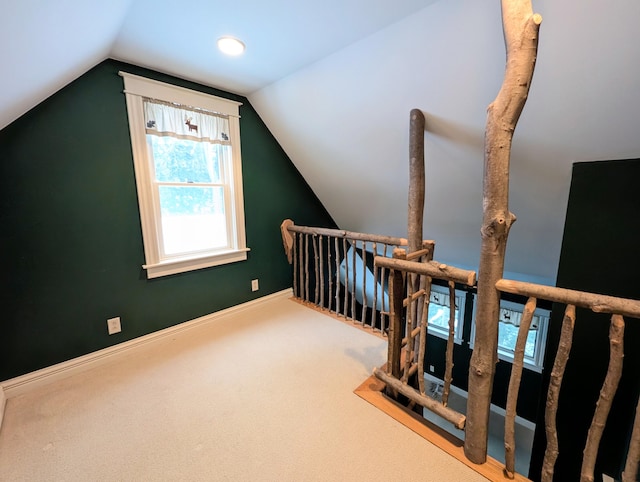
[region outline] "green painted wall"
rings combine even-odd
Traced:
[[[0,131],[0,274],[2,278],[0,332],[0,381],[76,357],[290,287],[291,272],[283,252],[279,228],[282,219],[291,218],[298,224],[334,227],[333,221],[249,103],[248,99],[109,59],[100,64]],[[248,261],[150,280],[141,267],[144,257],[125,100],[120,70],[243,102],[240,112],[247,243],[251,250]],[[106,327],[107,318],[121,316],[123,332],[109,337]],[[261,290],[252,294],[249,280],[259,277]]]
[[[637,221],[640,208],[638,185],[640,178],[640,159],[574,163],[557,278],[559,287],[640,300],[640,286],[637,280],[640,264],[638,249],[640,245],[640,226]],[[562,382],[557,415],[559,454],[555,467],[554,481],[579,480],[583,452],[593,415],[609,362],[609,335],[610,316],[578,308],[571,350]],[[602,438],[595,467],[596,481],[603,472],[619,481],[623,469],[640,390],[640,319],[625,318],[623,371]],[[565,305],[554,304],[549,330],[543,385],[544,396],[541,400],[529,474],[531,480],[539,480],[546,444],[544,425],[544,408],[551,370],[559,342]]]

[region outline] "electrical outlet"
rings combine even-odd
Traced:
[[[251,282],[251,288],[253,292],[258,291],[259,289],[259,283],[258,279],[253,279]]]
[[[121,322],[120,317],[116,317],[107,320],[108,330],[109,335],[110,335],[121,332]]]

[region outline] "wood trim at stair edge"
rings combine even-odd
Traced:
[[[504,465],[489,456],[484,464],[474,464],[465,457],[463,447],[463,441],[434,424],[402,406],[384,394],[385,384],[372,375],[353,391],[354,393],[428,441],[432,443],[467,466],[486,478],[494,482],[505,482],[513,480],[517,482],[531,482],[527,478],[519,474],[515,474],[515,479],[509,479],[504,475]]]
[[[321,307],[312,302],[304,300],[293,295],[290,299],[294,302],[306,307],[340,322],[354,328],[377,337],[386,341],[388,337],[376,329],[372,329],[370,325],[363,325],[360,320],[355,320],[352,318],[348,318],[343,315],[339,315],[329,309]]]
[[[5,394],[4,389],[1,385],[0,388],[0,432],[2,429],[2,424],[4,419],[4,415],[6,404],[6,398]]]

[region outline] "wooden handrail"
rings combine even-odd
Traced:
[[[424,263],[399,259],[394,259],[377,256],[374,259],[374,264],[379,267],[385,267],[391,269],[419,274],[426,275],[436,279],[449,280],[471,286],[475,284],[476,272],[446,265],[435,261],[431,261]]]
[[[546,286],[532,283],[501,279],[495,285],[499,291],[556,302],[567,304],[589,309],[597,313],[619,314],[625,316],[635,318],[640,318],[640,301],[627,299],[605,295],[583,292],[569,289]]]
[[[290,225],[286,228],[292,232],[296,232],[306,234],[310,234],[330,236],[341,238],[345,238],[353,240],[373,242],[401,246],[407,246],[408,242],[406,238],[395,237],[382,235],[363,233],[327,228],[302,226],[294,225]]]

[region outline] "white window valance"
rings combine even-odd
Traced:
[[[518,327],[520,326],[523,313],[505,308],[500,308],[500,314],[499,321],[503,323],[507,323]],[[537,329],[538,323],[539,321],[537,316],[533,316],[531,324],[529,329]]]
[[[168,136],[204,142],[230,145],[229,134],[229,122],[228,117],[188,107],[150,99],[144,99],[143,103],[144,109],[144,120],[146,133],[162,136]]]
[[[430,296],[430,302],[437,304],[441,306],[450,307],[450,298],[449,294],[446,294],[432,289]],[[456,303],[455,309],[459,308]]]

